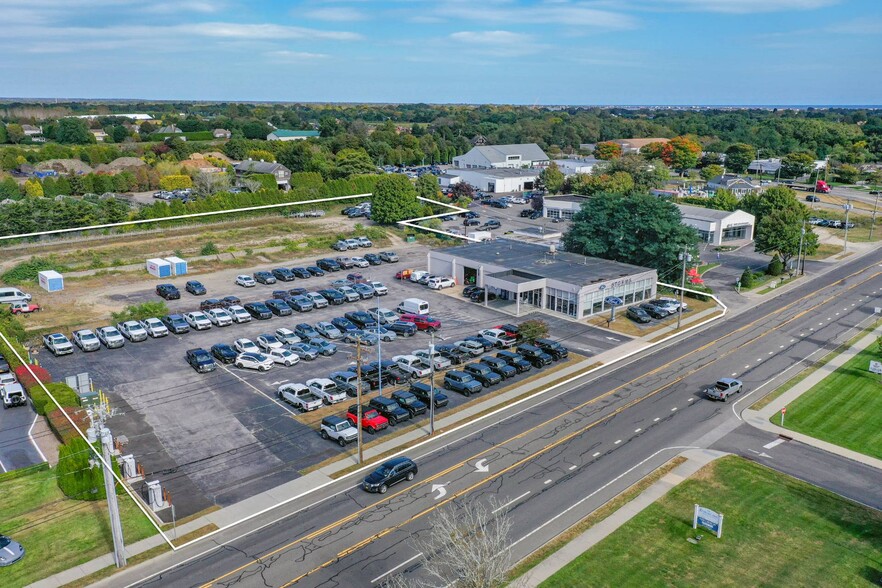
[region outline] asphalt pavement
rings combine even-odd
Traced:
[[[31,431],[35,421],[38,416],[29,403],[27,406],[14,407],[0,411],[0,471],[5,472],[41,463],[45,460],[31,437]]]

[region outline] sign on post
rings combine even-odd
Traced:
[[[869,372],[877,374],[882,374],[882,362],[876,361],[871,360],[869,364]]]
[[[693,525],[693,529],[697,529],[699,525],[716,534],[719,539],[721,537],[723,521],[723,515],[695,503]]]

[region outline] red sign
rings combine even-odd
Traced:
[[[785,414],[786,412],[786,406],[781,409],[781,414]]]

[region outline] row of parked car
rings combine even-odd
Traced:
[[[649,323],[654,319],[660,320],[677,313],[680,309],[681,303],[673,298],[662,297],[638,305],[630,306],[626,311],[626,316],[633,321],[644,324]],[[689,307],[685,302],[682,305],[684,311]]]

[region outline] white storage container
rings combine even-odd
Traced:
[[[146,266],[147,270],[151,275],[162,278],[169,277],[172,275],[172,264],[165,260],[158,258],[146,260]]]
[[[40,287],[49,292],[63,291],[64,287],[64,283],[63,276],[56,271],[52,270],[38,271],[38,279]]]
[[[165,258],[165,262],[166,261],[170,263],[172,267],[172,272],[174,276],[186,275],[188,272],[188,266],[187,261],[178,257],[173,256]]]

